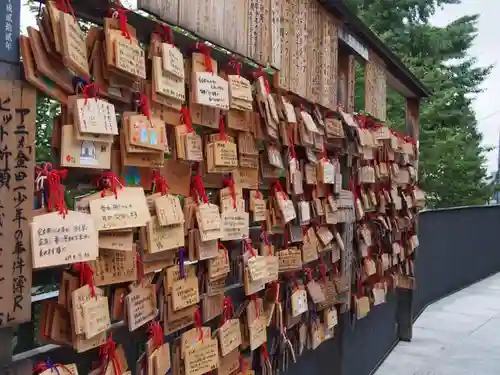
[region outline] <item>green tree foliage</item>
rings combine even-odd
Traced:
[[[490,73],[491,67],[478,67],[475,60],[466,54],[477,34],[477,23],[478,15],[468,15],[460,18],[443,27],[437,27],[430,24],[429,19],[434,13],[437,7],[449,4],[458,4],[460,0],[348,0],[350,5],[357,13],[402,60],[410,69],[432,92],[432,96],[421,105],[420,153],[419,174],[420,183],[429,196],[429,205],[433,207],[446,207],[479,204],[485,204],[491,196],[492,188],[486,180],[485,155],[486,150],[481,144],[481,135],[477,129],[476,118],[471,105],[474,94],[481,93],[480,85]],[[396,93],[389,91],[387,107],[388,111],[387,117],[395,128],[404,129],[404,100]],[[358,94],[357,103],[362,103]]]
[[[36,162],[51,161],[51,147],[52,139],[53,119],[60,111],[60,106],[56,101],[52,100],[40,92],[38,92],[37,101],[36,132],[35,144],[36,148]]]

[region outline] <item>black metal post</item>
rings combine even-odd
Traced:
[[[398,336],[401,341],[409,342],[412,340],[413,326],[413,315],[412,311],[413,297],[413,290],[407,289],[397,288],[397,296],[398,300],[397,311]]]

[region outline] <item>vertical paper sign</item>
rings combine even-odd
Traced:
[[[16,0],[6,0],[0,8],[0,30],[2,31],[0,34],[0,60],[17,64],[19,61],[19,46],[18,42],[20,33],[20,10],[21,2]]]
[[[32,265],[30,253],[30,229],[29,224],[32,217],[34,186],[34,171],[35,155],[34,146],[36,103],[36,90],[22,81],[1,81],[0,86],[0,327],[8,326],[18,323],[31,320],[31,299]],[[7,5],[11,4],[15,9],[20,5],[13,0],[7,0]],[[0,17],[6,14],[0,10]],[[6,7],[1,7],[4,12]],[[0,25],[6,25],[1,21]],[[18,28],[12,32],[17,32]]]

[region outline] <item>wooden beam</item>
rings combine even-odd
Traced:
[[[381,58],[377,56],[371,49],[369,52],[370,59],[365,64],[365,91],[364,89],[365,98],[364,102],[365,106],[364,110],[379,120],[386,121],[387,93],[386,67]]]
[[[420,128],[419,119],[420,121],[420,100],[413,98],[406,98],[406,127],[409,135],[417,141],[419,140]]]
[[[338,101],[347,112],[351,113],[354,111],[355,97],[355,81],[356,61],[355,56],[342,49],[338,49],[338,84],[337,97]]]
[[[20,17],[20,12],[21,0],[8,0],[2,5],[11,5],[0,7],[0,30],[2,30],[3,38],[0,38],[0,79],[9,80],[19,79],[20,75],[19,64],[20,64],[19,53]],[[13,346],[13,331],[12,327],[8,327],[0,329],[0,370],[11,364],[12,360]],[[12,199],[13,193],[8,191],[9,196],[2,194],[1,198]],[[3,301],[4,304],[13,304],[13,301]],[[12,253],[12,249],[6,249],[6,252]],[[6,30],[12,30],[7,35]],[[5,290],[6,285],[2,286]]]

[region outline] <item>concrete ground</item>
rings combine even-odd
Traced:
[[[500,273],[482,281],[437,302],[428,307],[415,322],[413,330],[413,339],[411,343],[400,342],[374,375],[500,375]]]

